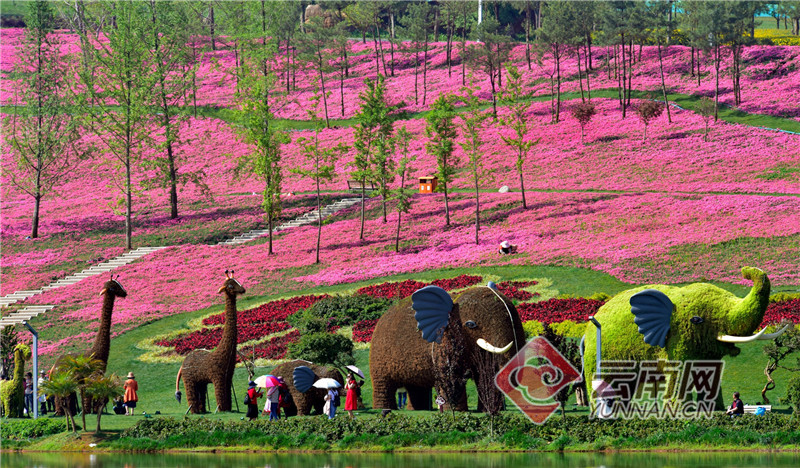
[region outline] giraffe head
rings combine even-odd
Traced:
[[[101,292],[100,291],[100,295],[110,294],[114,297],[119,297],[124,298],[127,296],[127,292],[118,280],[119,276],[117,274],[116,279],[112,273],[111,279],[105,283]]]
[[[244,287],[234,278],[234,270],[225,270],[226,280],[218,292],[219,293],[225,292],[228,295],[234,297],[238,295],[244,294],[246,291]]]

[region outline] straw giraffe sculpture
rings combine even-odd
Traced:
[[[237,320],[236,297],[245,293],[245,289],[234,277],[234,272],[226,270],[226,280],[218,292],[226,295],[225,321],[222,338],[216,349],[212,351],[198,349],[193,351],[185,358],[176,378],[176,394],[179,390],[181,377],[183,380],[191,413],[206,413],[205,405],[207,388],[208,383],[213,384],[219,411],[232,411],[231,390],[236,360],[237,332]]]
[[[105,283],[100,293],[103,298],[98,331],[92,347],[83,354],[103,362],[99,372],[104,373],[107,367],[108,359],[110,351],[110,332],[114,305],[116,297],[123,298],[127,297],[127,292],[119,281],[119,274],[115,278],[113,274],[110,280]],[[95,408],[90,398],[86,398],[82,403],[84,408]],[[63,410],[61,407],[61,402],[57,399],[55,404],[56,408],[56,414],[63,414]],[[53,369],[58,369],[65,356],[62,356],[57,359]]]

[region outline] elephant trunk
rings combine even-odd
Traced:
[[[727,317],[728,321],[727,328],[728,333],[732,335],[745,336],[752,334],[762,322],[769,301],[770,287],[770,282],[766,274],[758,268],[748,267],[742,268],[742,274],[744,278],[753,281],[753,285],[750,292],[739,304],[732,308]]]

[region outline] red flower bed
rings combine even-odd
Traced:
[[[583,322],[587,321],[589,316],[594,315],[605,302],[583,298],[571,299],[553,299],[532,303],[524,303],[517,306],[517,309],[523,322],[530,320],[536,320],[543,323],[556,323],[568,320],[576,322]]]
[[[425,283],[413,280],[405,280],[405,281],[394,283],[384,283],[363,287],[357,290],[355,294],[364,295],[368,295],[373,297],[391,299],[401,299],[409,296],[417,290],[421,288],[429,285],[429,283]]]
[[[431,283],[426,283],[413,280],[406,280],[401,282],[389,283],[390,282],[362,287],[356,291],[356,294],[389,299],[401,299],[409,296],[419,289],[432,284],[447,290],[457,289],[473,285],[479,283],[483,278],[479,276],[461,275],[456,278],[436,280]]]
[[[318,301],[330,296],[327,295],[306,295],[272,301],[264,304],[258,307],[239,312],[237,322],[240,325],[250,323],[268,322],[277,320],[281,321],[286,319],[290,315],[300,310],[306,309]],[[209,316],[202,321],[203,325],[219,325],[224,323],[225,317],[224,313]]]
[[[223,327],[208,329],[210,328],[204,328],[171,340],[161,340],[154,343],[159,346],[170,347],[175,347],[175,352],[181,355],[187,354],[195,349],[213,349],[218,345],[222,337],[223,331]],[[242,343],[290,328],[290,325],[284,321],[278,321],[274,322],[257,324],[249,324],[238,328],[237,339],[237,343]]]
[[[800,299],[793,299],[791,300],[769,304],[765,313],[764,318],[760,326],[763,327],[767,325],[777,323],[785,319],[789,320],[794,323],[800,323]]]
[[[375,320],[364,320],[356,323],[353,328],[353,340],[356,342],[370,342],[376,324],[378,320],[374,319]]]
[[[238,327],[237,342],[242,343],[291,328],[285,320],[288,316],[298,311],[309,307],[320,300],[330,296],[326,295],[308,295],[272,301],[252,309],[245,310],[238,313],[237,322]],[[156,346],[175,347],[176,354],[185,355],[195,349],[214,349],[221,340],[223,327],[215,328],[204,328],[174,339],[156,341]],[[225,315],[221,313],[209,317],[203,320],[203,325],[220,325],[224,323]]]
[[[299,330],[293,330],[284,336],[283,336],[270,339],[269,341],[255,346],[255,358],[280,359],[284,358],[288,350],[288,345],[299,340],[300,334]],[[253,349],[248,350],[243,350],[244,354],[248,357],[252,356]],[[237,356],[237,360],[241,361],[241,358]]]
[[[510,299],[521,301],[526,301],[531,299],[531,298],[540,296],[540,293],[533,293],[519,289],[536,283],[535,281],[527,282],[502,282],[497,285],[498,291],[500,292]]]
[[[480,283],[482,280],[482,276],[468,275],[461,275],[454,278],[434,280],[431,284],[432,284],[448,291],[456,289],[460,289]]]

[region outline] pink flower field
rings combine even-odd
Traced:
[[[217,246],[218,242],[267,225],[261,206],[261,185],[255,177],[234,177],[239,159],[252,151],[233,123],[212,117],[187,118],[180,128],[181,141],[177,146],[179,174],[200,176],[204,186],[188,184],[179,188],[179,219],[170,219],[167,192],[146,184],[156,173],[134,166],[133,246],[171,246],[116,270],[129,295],[115,304],[113,336],[155,320],[222,304],[218,291],[224,269],[234,269],[250,297],[314,294],[317,287],[354,283],[364,291],[387,295],[370,284],[394,275],[453,268],[480,275],[480,267],[548,265],[593,269],[630,283],[671,283],[707,280],[745,284],[738,271],[746,264],[764,269],[775,286],[800,285],[800,135],[713,120],[705,142],[705,122],[696,112],[672,107],[672,124],[665,114],[652,121],[643,140],[644,126],[632,110],[624,120],[615,99],[593,97],[598,113],[586,127],[585,144],[580,141],[581,128],[570,111],[580,100],[564,100],[561,123],[551,124],[550,102],[534,100],[529,109],[530,141],[537,140],[522,168],[528,208],[523,209],[514,153],[502,140],[510,131],[490,120],[481,131],[483,174],[480,197],[480,242],[475,243],[475,199],[465,154],[457,143],[455,154],[459,168],[450,187],[451,226],[445,227],[444,194],[414,194],[409,215],[403,215],[399,252],[394,251],[397,215],[392,201],[387,223],[382,220],[380,198],[367,200],[365,240],[359,240],[359,206],[353,206],[331,216],[322,228],[321,264],[314,264],[317,226],[293,227],[274,236],[275,255],[268,255],[265,238],[234,246]],[[97,138],[87,133],[81,142],[99,149],[73,169],[56,191],[42,201],[39,239],[29,239],[33,200],[10,183],[17,164],[3,141],[0,181],[1,295],[38,287],[124,253],[124,207],[113,162]],[[427,111],[440,92],[457,92],[461,86],[459,46],[455,46],[452,76],[448,76],[443,43],[435,43],[429,53],[427,96],[415,103],[413,59],[396,50],[396,74],[386,79],[389,102],[406,102],[407,119],[394,123],[412,133],[410,187],[416,189],[415,178],[436,173],[436,158],[426,151],[425,120],[413,112]],[[743,55],[743,111],[800,121],[800,73],[800,47],[750,46]],[[23,304],[53,304],[57,307],[36,322],[46,338],[40,349],[47,356],[84,345],[96,328],[104,274],[30,298]],[[282,223],[317,208],[313,184],[288,169],[309,168],[297,139],[314,135],[296,122],[284,122],[292,141],[283,147]],[[351,75],[344,83],[344,115],[341,110],[338,75],[328,76],[330,118],[352,118],[358,111],[364,78],[376,76],[373,45],[352,41]],[[202,54],[198,100],[205,107],[234,108],[233,50],[224,48]],[[703,56],[701,85],[689,74],[689,48],[673,46],[663,50],[669,92],[713,97],[713,62]],[[7,103],[18,83],[12,79],[21,30],[1,29],[0,101]],[[528,70],[521,45],[512,54],[532,96],[547,98],[552,64],[550,57]],[[304,70],[278,113],[279,118],[303,120],[312,95],[311,71]],[[656,48],[647,46],[634,66],[633,89],[640,91],[660,91],[660,79]],[[336,178],[322,185],[324,205],[343,198],[355,155],[352,149],[335,163]],[[605,67],[606,48],[593,48],[592,90],[617,86]],[[320,132],[321,145],[353,144],[354,128],[344,123]],[[296,332],[259,344],[259,357],[282,356]],[[562,66],[563,92],[578,91],[576,58],[568,56]],[[531,282],[500,285],[514,299],[536,302],[539,294],[522,290]],[[729,73],[730,57],[724,57],[721,102],[733,105]],[[64,55],[77,52],[76,36],[59,32]],[[491,99],[488,80],[479,72],[474,82],[482,99]],[[515,255],[499,256],[496,246],[505,239],[519,247]],[[356,330],[360,341],[368,342],[374,323],[361,323]],[[154,149],[142,149],[137,156],[146,161],[155,158]],[[155,123],[151,134],[157,143],[165,139]],[[197,342],[217,337],[211,330]],[[497,193],[505,184],[512,192]]]

